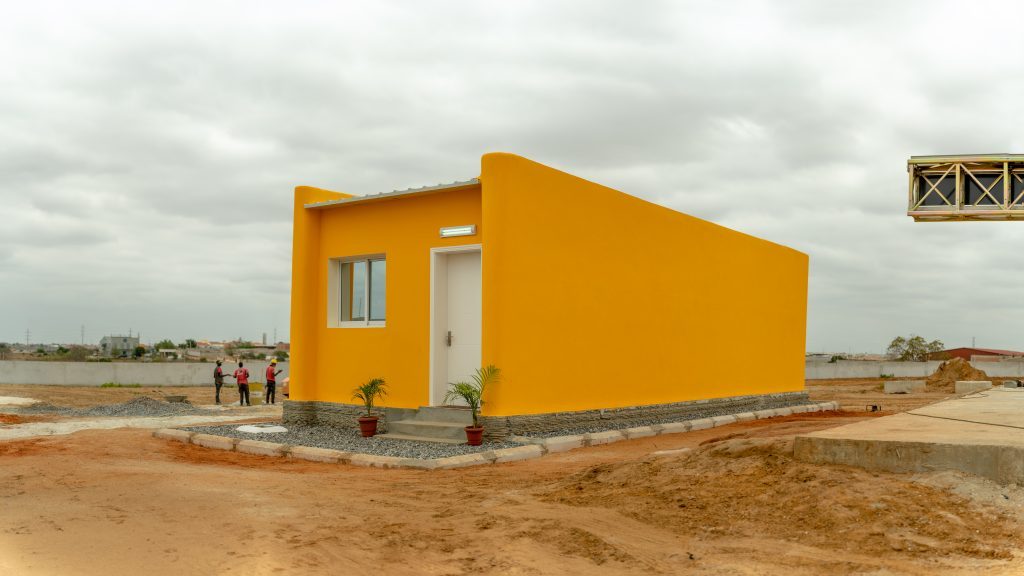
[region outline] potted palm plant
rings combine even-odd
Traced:
[[[482,397],[487,387],[498,382],[500,378],[500,370],[492,364],[482,368],[478,368],[472,378],[473,382],[463,382],[449,383],[449,389],[445,399],[446,403],[455,399],[462,399],[471,410],[473,425],[465,427],[467,438],[467,443],[472,446],[478,446],[482,444],[483,427],[479,423],[479,411],[484,402]]]
[[[362,437],[371,437],[376,434],[378,421],[378,417],[373,414],[374,402],[379,398],[385,397],[387,393],[385,380],[381,378],[374,378],[368,382],[354,389],[352,398],[359,400],[363,403],[366,409],[366,416],[358,418]]]

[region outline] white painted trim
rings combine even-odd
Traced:
[[[465,245],[438,247],[430,248],[430,284],[428,337],[429,347],[428,380],[428,400],[427,405],[433,405],[434,390],[437,383],[437,356],[442,349],[439,335],[436,330],[438,320],[436,312],[437,294],[436,288],[438,279],[436,272],[439,258],[452,253],[458,253],[479,252],[481,259],[481,291],[482,289],[482,274],[483,266],[482,243]]]

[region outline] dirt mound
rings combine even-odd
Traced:
[[[922,485],[899,475],[879,474],[852,468],[808,464],[792,460],[792,439],[742,439],[716,443],[676,457],[600,465],[555,483],[538,495],[545,500],[573,506],[608,508],[642,522],[668,528],[681,535],[696,535],[699,539],[768,537],[805,545],[833,547],[874,555],[899,554],[934,558],[939,556],[981,559],[1010,559],[1014,545],[1004,535],[1015,531],[1014,522],[999,510],[983,508],[939,488]]]
[[[926,379],[928,389],[932,390],[954,392],[955,381],[976,380],[988,380],[990,379],[984,371],[974,368],[969,362],[961,358],[953,358],[953,359],[943,362],[936,371]]]

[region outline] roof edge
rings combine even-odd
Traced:
[[[477,186],[481,181],[477,178],[467,180],[409,189],[365,195],[313,203],[303,205],[308,209],[321,209],[341,205],[360,203],[397,198],[444,191],[449,191]]]

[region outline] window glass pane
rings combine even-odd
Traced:
[[[371,260],[370,265],[370,320],[377,321],[381,321],[385,320],[386,301],[386,260]]]
[[[365,321],[366,301],[366,261],[357,261],[355,262],[344,262],[341,266],[341,321]]]

